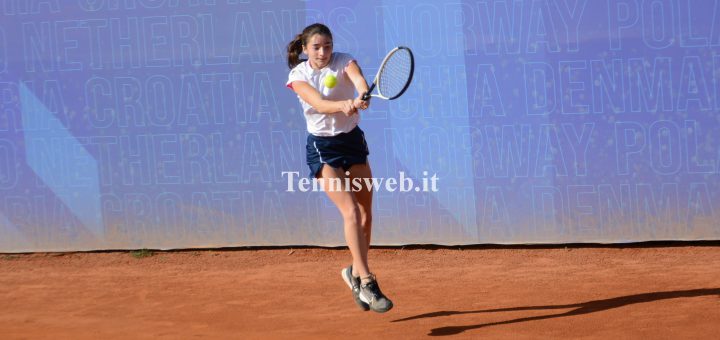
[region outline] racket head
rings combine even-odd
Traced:
[[[377,74],[373,85],[377,90],[378,94],[374,96],[389,100],[395,99],[402,95],[407,89],[411,83],[414,71],[414,57],[411,50],[407,47],[399,46],[389,52],[384,59]]]

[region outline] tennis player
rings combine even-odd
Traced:
[[[342,186],[357,178],[372,178],[367,156],[369,152],[363,132],[358,125],[360,118],[357,109],[368,109],[369,101],[362,100],[362,95],[368,91],[368,86],[359,66],[352,56],[345,53],[333,52],[333,39],[330,29],[325,25],[317,23],[307,27],[287,45],[288,65],[291,70],[286,85],[297,94],[304,113],[308,132],[306,151],[306,156],[311,178],[317,178],[331,201],[336,205],[343,217],[345,238],[353,259],[353,264],[341,270],[342,278],[351,289],[355,302],[363,309],[382,313],[391,309],[394,303],[381,292],[375,276],[370,270],[368,263],[368,251],[371,239],[372,223],[372,189],[366,186],[361,188]],[[303,52],[308,59],[299,59]],[[342,188],[337,188],[338,181]]]

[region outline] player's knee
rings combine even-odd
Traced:
[[[362,228],[368,229],[371,227],[372,223],[372,213],[367,211],[362,211],[361,209],[360,216],[360,224],[364,227]]]
[[[342,214],[345,221],[354,223],[361,224],[361,220],[360,219],[361,215],[360,210],[357,205],[353,205],[344,209],[343,210]]]

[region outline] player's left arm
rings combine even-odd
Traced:
[[[369,87],[363,75],[360,67],[355,60],[351,60],[347,65],[344,70],[346,74],[350,79],[359,95],[355,98],[354,103],[355,107],[361,109],[367,109],[369,106],[369,100],[365,101],[361,99],[362,95],[368,91]]]

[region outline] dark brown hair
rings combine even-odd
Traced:
[[[307,42],[313,35],[318,34],[326,36],[332,40],[332,34],[329,28],[323,24],[319,23],[315,23],[308,26],[289,43],[287,47],[288,63],[289,68],[291,69],[301,63],[300,56],[303,52],[303,48],[307,43]]]

